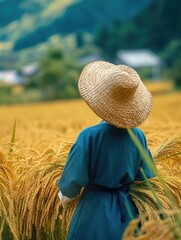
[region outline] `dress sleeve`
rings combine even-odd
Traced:
[[[71,148],[70,153],[69,151],[68,159],[65,166],[61,177],[58,182],[58,186],[64,196],[66,196],[70,198],[72,198],[79,194],[80,191],[82,187],[86,186],[89,180],[88,171],[89,161],[89,157],[84,147],[82,146],[77,142],[75,142]]]
[[[139,169],[135,180],[142,181],[146,179],[152,178],[155,177],[155,174],[152,169],[149,165],[149,162],[141,157],[140,156],[141,160],[141,161]],[[144,135],[144,140],[143,145],[144,149],[148,156],[149,157],[149,161],[154,165],[156,171],[156,167],[154,161],[154,160],[150,151],[148,147],[147,142],[145,137]],[[142,169],[144,173],[144,176],[141,170]]]

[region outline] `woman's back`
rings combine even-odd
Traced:
[[[137,174],[139,170],[141,159],[139,152],[136,147],[129,135],[126,129],[117,128],[104,121],[101,122],[101,123],[93,127],[88,128],[81,133],[87,135],[78,141],[83,141],[85,147],[88,146],[87,152],[89,155],[89,167],[90,165],[89,173],[90,181],[99,184],[109,187],[113,188],[118,187],[122,184],[127,184],[135,180]],[[139,128],[132,130],[138,137],[142,144],[144,144],[144,135]]]
[[[129,194],[129,187],[131,182],[141,179],[139,168],[142,166],[148,178],[153,176],[150,170],[141,159],[139,152],[130,137],[126,129],[119,129],[111,125],[104,121],[103,120],[100,124],[86,129],[81,132],[70,151],[68,160],[62,176],[58,184],[64,196],[75,197],[80,191],[81,187],[85,187],[83,193],[71,223],[68,239],[83,240],[120,240],[125,228],[130,220],[137,216],[137,210]],[[146,143],[143,132],[137,128],[132,129],[132,130],[146,150],[149,152]]]

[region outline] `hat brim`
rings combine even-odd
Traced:
[[[152,105],[152,97],[150,93],[146,88],[141,80],[140,81],[138,86],[132,95],[126,98],[125,98],[118,93],[114,93],[114,97],[110,92],[108,88],[107,90],[104,83],[103,74],[105,71],[115,67],[115,65],[107,62],[102,61],[98,61],[89,64],[85,67],[79,79],[78,88],[79,86],[79,91],[82,97],[91,109],[101,118],[105,120],[111,124],[119,128],[133,128],[138,126],[142,124],[147,118],[151,111]]]

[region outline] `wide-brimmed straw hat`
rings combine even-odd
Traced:
[[[131,128],[136,127],[143,123],[146,119],[151,111],[152,105],[152,97],[150,93],[146,88],[140,78],[137,72],[133,69],[127,66],[123,65],[116,65],[103,61],[94,61],[96,62],[89,63],[83,70],[80,76],[78,85],[80,94],[85,101],[90,107],[98,116],[106,121],[111,124],[119,128]]]

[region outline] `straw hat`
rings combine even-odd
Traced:
[[[152,99],[151,95],[144,85],[136,71],[129,67],[124,65],[116,65],[103,61],[94,61],[96,62],[89,63],[83,70],[80,76],[78,85],[80,94],[85,101],[96,114],[101,118],[105,120],[111,124],[119,128],[131,128],[136,127],[143,123],[146,119],[151,111],[152,105]]]

